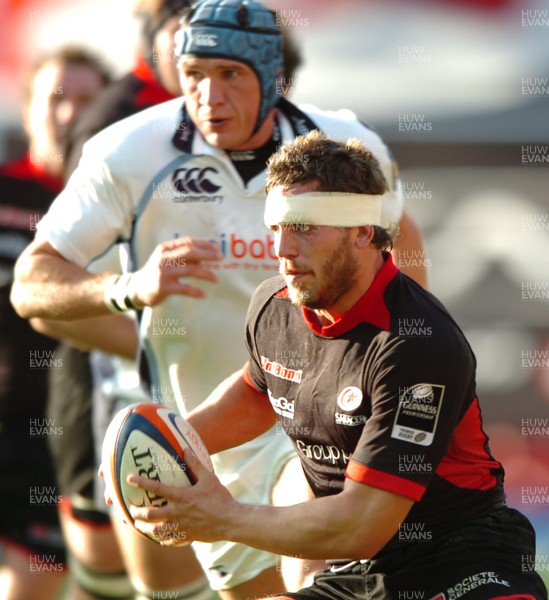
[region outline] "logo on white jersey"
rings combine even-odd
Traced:
[[[184,167],[175,171],[172,178],[175,189],[179,192],[186,194],[212,194],[221,189],[221,186],[214,183],[211,179],[212,174],[218,174],[218,171],[212,167],[198,168],[199,167],[189,168]]]
[[[209,47],[213,47],[218,46],[217,35],[213,34],[198,34],[194,43],[198,46]]]

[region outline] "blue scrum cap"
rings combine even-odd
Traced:
[[[177,58],[187,54],[209,58],[226,58],[243,62],[253,69],[259,80],[261,88],[261,103],[255,130],[259,128],[270,111],[279,99],[276,80],[283,76],[283,44],[281,32],[277,23],[276,14],[255,0],[202,0],[193,6],[190,16],[181,30],[176,33],[175,53]]]

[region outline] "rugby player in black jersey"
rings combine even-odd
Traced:
[[[273,230],[281,275],[260,285],[250,303],[246,331],[249,360],[243,371],[226,380],[189,418],[212,453],[257,436],[277,420],[293,441],[316,498],[287,508],[239,504],[195,458],[186,456],[199,481],[192,489],[178,489],[142,478],[130,477],[133,483],[169,499],[164,508],[132,508],[139,529],[152,535],[165,529],[183,531],[187,538],[209,541],[229,539],[274,552],[330,561],[327,569],[316,575],[313,586],[277,597],[290,599],[394,599],[405,598],[487,600],[546,600],[547,593],[535,567],[535,532],[525,516],[506,505],[502,465],[492,456],[483,427],[475,383],[475,357],[461,330],[437,299],[398,270],[389,256],[393,233],[380,226],[381,200],[386,184],[375,157],[357,140],[337,142],[315,131],[288,143],[269,161],[265,223]]]

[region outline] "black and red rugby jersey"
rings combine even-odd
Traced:
[[[288,297],[283,279],[277,276],[258,287],[248,310],[246,340],[251,358],[245,376],[250,385],[267,394],[281,424],[294,443],[308,479],[317,497],[341,492],[345,477],[412,498],[416,503],[390,545],[420,540],[421,531],[427,539],[464,521],[479,516],[505,504],[502,467],[490,454],[475,389],[475,357],[460,328],[434,296],[398,271],[388,254],[383,267],[363,297],[336,323],[322,327],[312,312],[295,306]]]
[[[7,427],[15,421],[24,423],[27,427],[23,431],[28,438],[30,417],[37,418],[44,416],[45,399],[47,394],[47,369],[39,366],[46,363],[57,345],[55,340],[37,333],[26,320],[19,317],[9,301],[15,262],[21,253],[34,238],[36,226],[62,187],[62,180],[48,174],[33,161],[31,154],[27,153],[22,158],[0,166],[0,429]]]

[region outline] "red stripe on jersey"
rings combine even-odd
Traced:
[[[132,71],[135,76],[144,82],[144,87],[138,91],[134,101],[137,108],[155,105],[175,98],[175,96],[163,87],[159,82],[153,70],[143,58],[138,58],[138,62],[136,66]]]
[[[0,534],[0,542],[5,548],[24,556],[28,558],[31,557],[36,557],[43,556],[42,552],[38,552],[35,550],[28,547],[22,542],[17,542]],[[65,572],[66,565],[62,562],[56,561],[51,563],[62,568],[54,572]],[[44,559],[44,563],[47,564],[46,559]]]
[[[135,104],[137,108],[152,106],[176,98],[162,87],[157,84],[155,85],[149,85],[141,89],[135,96]]]
[[[480,408],[476,397],[455,430],[447,453],[436,470],[436,474],[458,487],[479,490],[487,490],[493,488],[497,482],[492,470],[500,468],[501,464],[492,458],[487,449],[487,437],[482,428],[482,422]]]
[[[243,370],[243,379],[247,385],[248,384],[254,391],[261,393],[263,393],[262,391],[257,388],[252,379],[249,370],[249,365],[247,362]]]
[[[345,475],[354,481],[378,488],[410,498],[415,501],[419,501],[425,492],[425,486],[419,484],[400,477],[377,470],[364,465],[354,460],[350,460],[347,466]]]
[[[529,594],[512,594],[514,595],[502,596],[495,597],[491,597],[487,600],[535,600],[537,599],[533,596]]]
[[[81,510],[77,517],[74,513],[75,508],[71,500],[65,496],[63,496],[58,505],[59,510],[66,514],[66,518],[69,517],[74,521],[78,521],[79,525],[88,529],[97,531],[102,530],[112,529],[112,524],[109,520],[98,522],[94,521],[91,517],[88,520],[85,516],[86,510]],[[95,512],[94,509],[90,509],[90,513]],[[108,513],[104,513],[106,517]]]
[[[33,160],[29,150],[24,156],[18,159],[0,166],[0,174],[11,178],[25,180],[35,180],[43,186],[56,193],[60,192],[63,187],[63,182],[62,178],[51,175],[46,171],[42,165]]]

